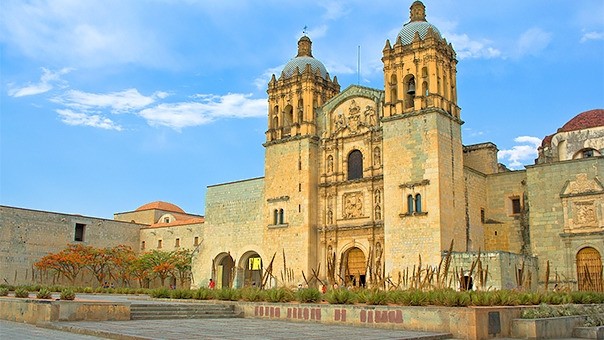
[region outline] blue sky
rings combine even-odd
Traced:
[[[305,25],[313,44],[313,53],[344,88],[353,83],[383,89],[381,52],[387,38],[392,41],[409,17],[410,0],[340,1],[318,0],[213,1],[175,0],[136,1],[112,0],[63,0],[43,1],[3,0],[0,5],[0,204],[35,209],[111,218],[113,213],[133,210],[148,202],[162,200],[176,204],[188,212],[203,214],[205,191],[209,185],[263,176],[264,136],[266,129],[266,83],[297,53],[297,42]],[[425,1],[427,18],[456,49],[458,57],[458,102],[462,110],[464,145],[490,141],[499,146],[501,162],[516,170],[533,163],[539,142],[581,111],[604,107],[604,3],[600,0]],[[358,45],[361,51],[360,78],[357,74]]]

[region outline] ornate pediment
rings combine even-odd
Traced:
[[[578,196],[598,194],[604,194],[604,188],[600,182],[597,178],[589,178],[586,173],[581,173],[576,175],[576,178],[573,180],[568,180],[565,184],[560,195],[562,197]]]

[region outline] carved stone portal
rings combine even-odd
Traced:
[[[357,218],[363,216],[363,192],[353,192],[351,193],[347,193],[343,195],[343,218],[346,219]]]

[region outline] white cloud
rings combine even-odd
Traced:
[[[285,65],[286,64],[283,64],[276,67],[267,69],[264,73],[255,79],[254,79],[253,83],[258,90],[265,91],[267,87],[267,85],[271,79],[272,75],[274,74],[277,80],[281,75],[281,73]]]
[[[143,12],[135,2],[121,1],[93,1],[52,0],[54,1],[4,1],[0,15],[0,35],[11,48],[20,52],[31,59],[87,67],[93,67],[126,63],[135,63],[145,65],[171,67],[174,60],[167,54],[166,45],[157,38],[163,34],[153,26],[145,26]]]
[[[14,97],[20,97],[40,94],[48,92],[54,88],[53,84],[57,83],[61,86],[64,82],[61,80],[61,76],[68,73],[73,70],[70,68],[64,68],[58,71],[52,71],[46,68],[42,68],[43,74],[42,74],[39,82],[34,84],[30,84],[21,87],[17,87],[9,86],[8,95]]]
[[[508,150],[500,150],[498,153],[498,158],[500,162],[508,161],[508,167],[514,169],[519,169],[528,163],[532,163],[538,154],[537,149],[541,144],[541,139],[536,137],[528,136],[521,136],[514,139],[517,144]]]
[[[534,27],[536,28],[531,28],[521,34],[519,38],[516,43],[516,47],[513,53],[514,56],[519,57],[526,55],[535,55],[539,54],[542,50],[546,49],[552,39],[552,34],[541,29]]]
[[[584,33],[580,40],[581,43],[588,42],[586,41],[593,40],[604,40],[604,32],[600,32],[592,31],[590,32],[588,32]]]
[[[474,58],[480,58],[487,59],[496,58],[501,56],[501,52],[498,48],[492,47],[492,41],[486,39],[478,40],[473,40],[466,34],[459,34],[449,33],[445,36],[452,44],[456,52],[459,59]]]
[[[147,120],[148,124],[152,126],[164,126],[179,130],[185,127],[197,126],[207,124],[219,118],[239,118],[262,117],[266,115],[267,109],[267,101],[265,98],[261,99],[251,99],[251,94],[229,94],[221,96],[199,94],[194,97],[197,101],[160,104],[156,106],[142,110],[136,114]]]
[[[69,125],[77,126],[81,125],[111,130],[122,131],[122,127],[119,125],[114,123],[111,119],[103,117],[99,115],[91,115],[84,113],[78,113],[68,109],[58,109],[56,111],[62,119],[62,122]]]
[[[122,113],[143,108],[155,102],[156,98],[166,98],[167,92],[157,92],[151,96],[144,96],[136,89],[131,88],[122,91],[104,94],[91,93],[75,90],[71,90],[53,99],[56,102],[72,108],[76,108],[82,110],[87,110],[108,108],[114,113]]]

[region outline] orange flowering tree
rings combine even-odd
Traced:
[[[85,253],[84,246],[71,244],[66,248],[57,253],[48,254],[34,264],[37,269],[44,270],[49,270],[54,271],[68,279],[73,285],[78,275],[86,265],[86,260],[83,254]]]

